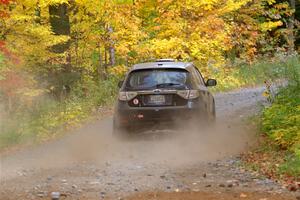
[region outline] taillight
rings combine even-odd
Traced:
[[[189,95],[189,90],[181,90],[177,91],[177,94],[183,98],[186,99],[188,99]]]
[[[122,101],[127,101],[131,100],[135,97],[137,96],[137,92],[119,92],[119,94],[118,99]]]
[[[177,94],[183,98],[186,99],[194,99],[199,97],[200,95],[199,91],[197,90],[181,90],[177,91]]]
[[[199,91],[197,90],[190,90],[189,95],[189,99],[194,99],[199,97],[200,95]]]

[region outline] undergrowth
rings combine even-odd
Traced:
[[[292,180],[295,181],[300,181],[300,64],[299,57],[292,57],[282,63],[282,67],[280,74],[276,74],[273,76],[286,80],[287,84],[279,89],[273,103],[265,107],[262,112],[260,129],[265,139],[258,149],[245,156],[246,162],[251,164],[255,163],[257,169],[269,177],[273,177],[285,180],[289,182]]]
[[[96,109],[100,106],[111,106],[114,101],[117,88],[118,78],[111,78],[105,81],[97,82],[92,81],[86,82],[80,82],[74,86],[73,90],[65,100],[60,101],[49,96],[44,96],[36,100],[32,105],[22,106],[19,109],[3,118],[0,123],[0,150],[17,144],[34,143],[56,137],[59,134],[66,131],[66,129],[79,125],[83,121],[95,114]]]
[[[299,85],[289,85],[285,88],[281,89],[272,106],[265,108],[263,112],[262,123],[262,130],[273,142],[280,150],[286,152],[285,162],[279,167],[279,173],[284,174],[298,178],[300,177],[300,89]]]

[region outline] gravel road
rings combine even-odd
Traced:
[[[195,130],[190,127],[185,127],[186,131],[177,133],[169,131],[161,131],[145,133],[126,141],[115,140],[111,135],[112,121],[111,117],[91,123],[57,141],[50,142],[6,155],[1,156],[0,180],[1,178],[0,200],[21,199],[51,199],[51,195],[59,194],[61,199],[207,199],[233,199],[237,198],[252,199],[296,199],[298,193],[290,193],[279,185],[271,180],[262,177],[257,174],[245,171],[240,165],[239,155],[256,144],[255,130],[247,118],[257,113],[264,101],[262,94],[264,88],[259,88],[251,88],[216,94],[217,123],[215,127],[209,130]]]

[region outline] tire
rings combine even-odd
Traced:
[[[215,103],[213,100],[212,107],[212,108],[210,112],[209,113],[208,120],[209,118],[209,125],[215,125],[216,121],[216,112],[215,107]]]
[[[128,132],[124,129],[115,127],[113,127],[113,137],[119,139],[127,139],[129,136]]]
[[[120,139],[124,138],[124,134],[125,135],[123,131],[119,129],[115,128],[113,128],[113,137],[118,138],[116,139]]]
[[[112,133],[113,137],[117,138],[118,139],[123,139],[128,138],[128,129],[124,127],[121,127],[114,119],[113,124],[113,131]]]
[[[211,119],[210,120],[213,125],[216,123],[216,114],[215,107],[214,107],[212,112],[211,115]]]

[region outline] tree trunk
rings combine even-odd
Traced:
[[[110,65],[113,66],[114,66],[116,62],[115,61],[115,50],[114,46],[111,45],[109,48],[110,60]]]
[[[66,57],[65,56],[65,61],[61,64],[62,68],[62,70],[58,73],[62,76],[59,79],[56,74],[53,74],[54,78],[58,80],[60,87],[59,86],[60,94],[60,99],[61,101],[69,95],[65,95],[65,94],[70,92],[71,86],[70,86],[72,78],[72,72],[71,59],[71,55],[69,51],[68,52],[70,45],[70,39],[69,41],[52,46],[51,50],[55,53],[60,54],[65,53]],[[68,4],[64,3],[60,4],[49,5],[49,9],[50,19],[49,19],[52,30],[55,35],[60,36],[70,36],[70,22],[68,12]]]
[[[100,80],[102,80],[106,78],[105,75],[106,74],[104,65],[106,64],[103,64],[103,57],[101,49],[101,45],[99,41],[98,48],[99,56],[99,60],[97,68],[97,72]],[[104,50],[105,52],[105,49]]]
[[[68,5],[65,3],[61,4],[49,5],[50,22],[52,30],[56,35],[65,35],[69,36],[70,34],[70,22],[68,12]],[[66,42],[66,43],[53,46],[52,50],[56,53],[63,53],[69,49],[70,43],[71,42]]]
[[[40,5],[38,0],[36,5],[35,12],[35,21],[37,24],[41,24],[41,10]]]
[[[105,47],[104,50],[104,67],[107,67],[108,63],[107,65],[108,62],[106,61],[108,60],[107,57],[107,47]]]
[[[294,31],[295,15],[295,8],[296,10],[295,0],[289,0],[289,2],[291,9],[293,9],[294,12],[289,19],[288,26],[288,32],[287,36],[288,42],[287,40],[288,44],[288,53],[290,54],[294,53],[295,49],[295,43],[294,45],[295,41]]]
[[[112,37],[110,37],[113,32],[112,26],[111,28],[109,25],[108,30],[109,35],[110,39],[109,37],[110,42],[109,40],[110,45],[109,47],[109,51],[110,65],[113,66],[114,66],[116,62],[115,61],[115,54],[114,41],[110,38]]]
[[[70,35],[70,24],[68,12],[68,5],[65,3],[61,4],[49,5],[50,22],[53,32],[58,35]]]

